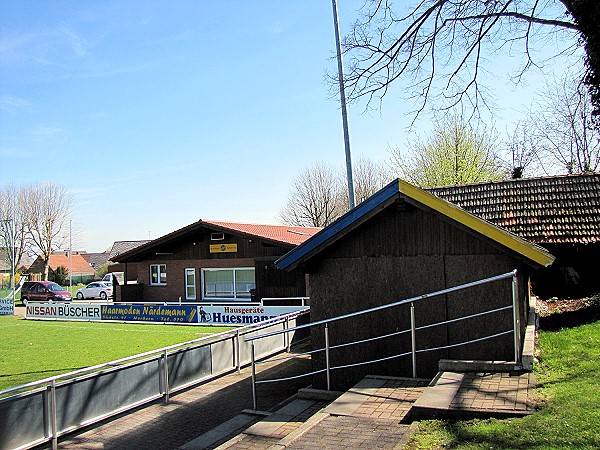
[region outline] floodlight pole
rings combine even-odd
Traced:
[[[14,219],[6,219],[0,221],[6,223],[11,223],[11,281],[12,297],[13,309],[15,304],[15,261],[16,255],[15,234],[16,236],[15,227],[15,223]]]
[[[69,271],[69,284],[71,292],[72,292],[72,284],[73,286],[72,277],[72,221],[70,218],[69,227],[69,262],[70,266]]]
[[[355,207],[355,200],[352,169],[348,123],[344,82],[343,66],[339,26],[337,4],[336,0],[332,0],[335,36],[336,40],[336,46],[338,69],[338,77],[340,92],[340,99],[342,115],[344,138],[346,162],[347,179],[349,200],[349,208],[352,209]]]

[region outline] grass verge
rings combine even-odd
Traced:
[[[0,316],[0,390],[82,368],[114,360],[220,332],[229,329],[222,327],[107,323],[93,322],[67,322],[26,320],[12,316]]]
[[[539,337],[540,361],[535,370],[538,381],[537,393],[540,397],[540,412],[522,419],[453,421],[424,421],[419,424],[419,431],[413,435],[407,448],[412,450],[442,448],[471,449],[513,449],[517,448],[532,449],[600,449],[600,393],[598,378],[600,371],[600,320],[592,323],[554,331],[541,331]]]

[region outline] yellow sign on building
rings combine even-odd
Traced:
[[[237,252],[237,244],[211,244],[210,247],[210,253],[233,253]]]

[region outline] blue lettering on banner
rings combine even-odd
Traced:
[[[197,310],[196,306],[174,305],[150,305],[132,304],[130,305],[102,305],[101,310],[101,320],[133,321],[160,322],[193,323],[198,323]]]
[[[241,315],[223,314],[215,312],[216,313],[212,313],[212,322],[215,323],[229,324],[233,325],[244,324],[251,324],[260,322],[275,318],[278,316],[258,315]]]
[[[13,304],[12,299],[0,299],[0,315],[13,315],[14,313],[14,308]]]

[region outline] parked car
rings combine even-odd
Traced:
[[[66,290],[56,283],[47,281],[26,281],[21,288],[21,300],[25,306],[29,302],[61,302],[63,301],[67,302],[72,300],[72,296],[70,292]]]
[[[84,288],[79,289],[76,294],[77,299],[95,298],[99,298],[105,300],[113,295],[113,288],[111,283],[107,283],[102,281],[99,281],[90,283]]]

